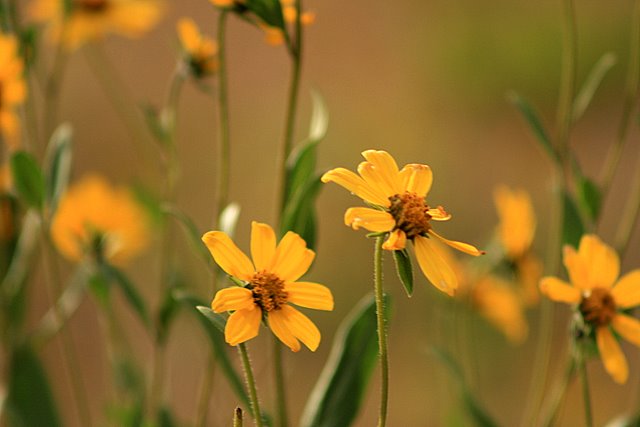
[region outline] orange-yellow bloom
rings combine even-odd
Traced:
[[[9,148],[13,149],[17,148],[17,144],[20,128],[16,110],[24,101],[26,94],[26,85],[23,78],[24,66],[23,62],[18,52],[18,42],[14,36],[0,34],[0,134],[8,144]]]
[[[181,18],[177,25],[178,36],[181,46],[186,57],[186,61],[192,74],[198,78],[204,77],[213,73],[218,69],[218,57],[217,59],[218,48],[217,43],[213,40],[202,35],[193,20],[186,18]]]
[[[458,285],[455,273],[436,249],[432,237],[453,248],[471,255],[477,256],[484,253],[470,244],[445,239],[432,229],[431,221],[447,221],[452,217],[441,206],[433,207],[427,205],[426,199],[433,180],[431,169],[425,164],[407,164],[400,171],[392,156],[384,151],[368,150],[361,153],[366,160],[357,167],[359,175],[344,168],[336,168],[322,175],[322,182],[336,182],[374,207],[350,207],[345,213],[345,224],[356,230],[361,227],[373,232],[388,233],[388,237],[382,247],[387,250],[401,250],[405,248],[407,240],[412,241],[420,268],[429,281],[440,290],[452,296]]]
[[[51,226],[52,238],[59,251],[70,260],[77,261],[87,255],[92,256],[103,257],[117,264],[121,264],[139,253],[146,247],[148,239],[147,218],[142,208],[127,189],[111,186],[102,176],[90,175],[82,179],[71,187],[62,197]]]
[[[159,21],[164,9],[164,3],[159,0],[72,0],[68,2],[59,0],[34,0],[30,9],[30,14],[34,20],[48,24],[51,37],[57,42],[61,41],[68,49],[75,49],[88,42],[101,39],[110,33],[117,33],[132,38],[139,37],[148,31]],[[69,10],[64,9],[69,6]]]
[[[577,253],[571,246],[565,246],[563,259],[570,278],[570,284],[555,277],[544,277],[540,282],[540,288],[543,294],[553,300],[574,305],[586,323],[595,330],[596,341],[605,369],[617,383],[626,383],[628,376],[628,365],[626,359],[612,330],[635,345],[640,346],[640,321],[622,312],[640,305],[640,269],[634,270],[618,279],[620,267],[619,258],[615,251],[604,243],[596,235],[585,235],[581,239]]]
[[[312,351],[317,350],[321,337],[319,330],[310,319],[288,303],[292,303],[302,307],[324,310],[332,310],[334,305],[331,291],[322,284],[297,281],[309,268],[315,256],[314,252],[306,247],[305,241],[294,232],[287,232],[277,246],[275,232],[269,225],[253,221],[252,225],[251,240],[251,260],[235,245],[228,235],[220,231],[209,231],[202,238],[216,262],[227,274],[242,281],[246,285],[223,289],[217,292],[211,305],[215,312],[233,311],[227,321],[225,332],[225,341],[233,346],[237,345],[257,336],[262,318],[266,317],[270,330],[295,353],[301,349],[300,340]]]

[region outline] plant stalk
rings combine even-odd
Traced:
[[[257,427],[263,427],[263,420],[261,411],[251,363],[245,343],[240,343],[238,346],[246,381],[250,399],[254,420]]]
[[[376,310],[377,327],[379,351],[379,356],[381,371],[380,406],[379,410],[378,427],[384,427],[386,424],[388,401],[388,379],[389,375],[388,362],[387,335],[384,298],[383,279],[382,267],[383,251],[382,247],[384,236],[378,236],[376,239],[374,255],[374,283]]]

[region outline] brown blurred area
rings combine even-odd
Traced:
[[[388,150],[401,163],[427,163],[436,176],[429,202],[445,206],[455,218],[439,228],[446,237],[482,245],[493,235],[497,220],[491,192],[499,182],[531,192],[539,223],[535,246],[541,255],[547,247],[552,201],[551,165],[505,94],[513,89],[534,103],[548,126],[553,126],[560,71],[561,6],[559,1],[494,0],[489,2],[428,0],[372,1],[308,0],[304,5],[318,15],[315,23],[305,32],[304,61],[296,141],[306,136],[313,89],[324,97],[330,114],[329,132],[319,149],[319,170],[341,166],[354,169],[361,159],[359,152],[371,148]],[[528,396],[537,336],[537,311],[529,313],[531,334],[525,345],[513,346],[483,320],[455,308],[417,273],[414,297],[406,298],[388,255],[385,260],[386,288],[393,299],[390,339],[391,384],[389,426],[438,426],[455,416],[459,394],[454,382],[429,350],[432,346],[448,348],[463,363],[476,394],[502,426],[519,425]],[[283,133],[289,66],[284,48],[265,45],[261,32],[236,19],[230,19],[228,31],[232,154],[231,199],[242,207],[236,241],[246,251],[251,220],[273,223],[275,207],[276,155]],[[284,353],[292,425],[296,425],[307,397],[327,357],[338,324],[363,295],[372,290],[373,242],[343,225],[344,210],[361,202],[333,184],[324,187],[319,200],[319,237],[316,263],[307,278],[331,286],[336,302],[335,311],[310,313],[324,335],[318,352]],[[62,92],[60,118],[72,124],[75,132],[74,177],[97,170],[119,183],[142,182],[156,189],[163,172],[158,166],[159,157],[153,148],[138,150],[88,65],[82,49],[70,58]],[[587,176],[597,178],[619,123],[627,62],[632,2],[577,2],[580,83],[603,53],[614,52],[618,59],[582,120],[575,127],[571,143]],[[163,104],[177,57],[175,23],[180,16],[191,16],[209,36],[215,35],[217,12],[206,0],[171,1],[163,23],[144,38],[133,41],[114,36],[104,42],[105,50],[138,103]],[[180,99],[178,142],[182,167],[177,203],[204,232],[212,223],[216,169],[216,109],[212,99],[188,82]],[[165,398],[182,424],[192,423],[210,346],[199,325],[189,316],[181,315],[173,328],[168,349]],[[111,385],[103,333],[96,315],[96,304],[88,298],[69,324],[82,357],[78,369],[87,380],[94,419],[102,416]],[[624,387],[612,382],[596,359],[589,364],[596,426],[637,406],[640,371],[638,348],[624,344],[632,375]],[[637,130],[634,126],[605,209],[601,237],[611,244],[640,154]],[[154,310],[160,301],[158,236],[147,253],[127,269]],[[212,299],[207,270],[176,227],[176,254],[183,279],[206,300]],[[70,389],[56,341],[45,348],[46,365],[68,425],[75,425]],[[259,338],[249,343],[259,388],[266,407],[274,405],[270,372],[270,332],[263,328]],[[142,368],[151,373],[152,339],[123,303],[118,310]],[[229,425],[236,402],[219,370],[210,407],[209,426]],[[565,354],[568,307],[555,307],[551,375],[560,375]],[[570,426],[582,424],[582,403],[576,383],[570,389],[559,425]],[[378,376],[377,370],[356,426],[373,426],[377,416]],[[30,318],[37,320],[49,303],[37,276]],[[640,241],[636,229],[622,272],[639,267]]]

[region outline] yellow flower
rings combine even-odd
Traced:
[[[213,40],[209,38],[203,37],[195,23],[190,18],[183,18],[178,21],[177,27],[178,35],[181,46],[186,56],[187,62],[192,73],[195,77],[200,78],[214,73],[218,67],[218,60],[217,56],[218,48],[217,43]]]
[[[474,307],[513,343],[520,343],[524,341],[528,334],[528,326],[524,315],[522,303],[520,297],[510,284],[492,275],[487,275],[478,280],[475,285],[472,292],[472,302]]]
[[[618,279],[620,266],[619,257],[613,249],[605,244],[596,235],[586,235],[581,238],[578,251],[569,246],[565,246],[563,258],[571,283],[566,282],[555,277],[544,277],[540,282],[540,288],[543,294],[555,301],[571,304],[575,306],[587,325],[595,330],[596,341],[605,369],[617,383],[625,383],[628,377],[628,365],[625,357],[612,330],[635,345],[640,346],[640,321],[624,313],[624,311],[640,305],[640,269],[634,270]]]
[[[139,253],[147,244],[148,234],[145,213],[128,190],[124,188],[113,187],[102,177],[95,175],[85,177],[70,188],[61,199],[51,226],[52,237],[59,251],[70,260],[77,261],[86,255],[103,257],[117,264],[121,264]]]
[[[498,228],[498,232],[500,239],[509,259],[513,260],[517,259],[530,249],[535,234],[536,224],[536,220],[531,201],[528,193],[522,190],[511,190],[505,186],[499,186],[494,192],[494,199],[497,209],[500,221]]]
[[[453,295],[458,285],[455,273],[436,249],[432,237],[456,249],[471,255],[477,256],[483,253],[473,246],[465,243],[445,239],[432,229],[431,221],[447,221],[452,217],[440,206],[433,208],[426,204],[426,197],[431,187],[433,177],[429,166],[421,164],[407,164],[400,171],[392,156],[384,151],[368,150],[361,153],[366,160],[358,166],[358,175],[344,168],[336,168],[322,175],[322,182],[334,182],[342,186],[361,198],[374,208],[357,207],[349,208],[345,213],[345,224],[355,229],[362,227],[373,232],[388,233],[388,237],[382,248],[388,250],[404,250],[407,240],[413,241],[416,256],[421,270],[432,284],[445,293]]]
[[[26,94],[26,85],[23,78],[24,66],[23,62],[18,52],[18,42],[14,36],[0,34],[0,135],[4,138],[10,149],[16,149],[20,131],[19,124],[19,120],[16,114],[16,110],[24,101]]]
[[[132,38],[139,37],[149,30],[157,23],[161,16],[164,8],[164,3],[159,0],[71,0],[70,2],[58,0],[34,0],[31,5],[30,14],[35,21],[44,22],[50,24],[50,35],[56,42],[61,41],[68,49],[75,49],[88,42],[104,38],[108,33],[117,33]],[[70,4],[69,10],[65,12],[65,2]]]
[[[212,231],[205,234],[202,239],[208,248],[217,264],[229,275],[245,283],[245,287],[235,287],[223,289],[217,292],[212,302],[212,308],[215,312],[234,311],[228,318],[225,330],[226,342],[234,346],[257,336],[261,320],[265,317],[271,330],[281,341],[295,352],[300,350],[300,339],[312,352],[317,349],[321,336],[319,331],[310,319],[288,303],[292,303],[302,307],[324,310],[332,310],[334,305],[332,294],[328,288],[317,283],[297,281],[309,268],[315,256],[314,252],[306,247],[305,241],[295,233],[288,231],[277,246],[275,233],[269,225],[253,221],[252,225],[251,240],[251,254],[253,262],[241,251],[225,233],[218,231]]]

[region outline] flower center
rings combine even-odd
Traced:
[[[582,298],[579,309],[582,314],[585,321],[597,327],[605,326],[609,325],[616,313],[616,305],[614,300],[609,291],[604,288],[594,288],[588,296]]]
[[[109,0],[76,0],[75,3],[76,7],[81,10],[90,13],[98,13],[103,11],[108,8],[109,4]]]
[[[431,227],[429,221],[432,217],[428,214],[429,207],[426,203],[424,197],[420,197],[416,193],[410,192],[396,195],[389,197],[391,204],[388,212],[392,215],[396,222],[395,228],[404,231],[408,239],[412,239],[418,236],[425,236]]]
[[[280,309],[287,301],[288,294],[284,289],[284,281],[277,276],[264,270],[255,273],[250,282],[250,286],[255,304],[261,307],[263,311],[267,311],[267,312]]]

